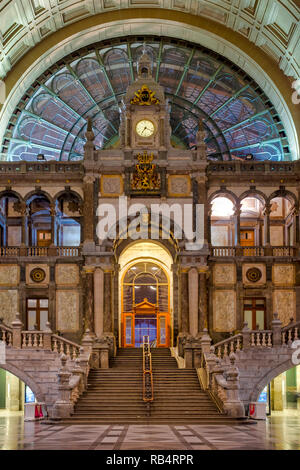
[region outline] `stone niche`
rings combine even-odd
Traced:
[[[215,290],[213,293],[213,330],[217,332],[231,332],[236,329],[236,294],[235,290]]]
[[[44,264],[29,264],[27,265],[26,266],[26,284],[29,285],[37,287],[45,287],[49,285],[50,277],[50,270],[48,265]]]
[[[75,264],[58,264],[56,265],[55,274],[56,284],[60,286],[77,286],[79,282],[79,269],[77,265]]]
[[[272,274],[273,284],[276,286],[291,286],[295,284],[295,268],[293,265],[289,264],[275,264],[272,268]]]
[[[121,175],[102,175],[100,181],[100,188],[101,196],[104,197],[116,197],[120,196],[123,192],[123,179]]]
[[[243,284],[248,287],[252,287],[255,288],[266,284],[266,268],[265,264],[251,263],[245,263],[242,267],[242,272]]]
[[[276,289],[273,293],[273,312],[278,312],[279,318],[282,322],[285,327],[290,321],[290,317],[296,319],[296,296],[295,291],[291,290],[284,290]]]
[[[220,264],[215,264],[213,270],[213,279],[214,285],[218,286],[225,285],[232,285],[236,284],[236,268],[235,264],[228,264],[218,263]]]
[[[191,185],[190,176],[188,175],[170,175],[168,178],[168,195],[171,197],[189,197],[191,194]]]
[[[19,285],[20,275],[20,269],[18,265],[2,265],[1,263],[0,268],[0,286],[15,286]]]
[[[77,332],[79,328],[79,292],[72,290],[56,290],[56,319],[57,329],[61,332]]]
[[[16,314],[19,310],[18,303],[18,291],[16,290],[0,289],[0,317],[3,318],[3,322],[8,325],[11,325],[11,322],[15,320]]]

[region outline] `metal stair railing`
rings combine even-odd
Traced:
[[[152,369],[152,359],[150,346],[149,339],[149,335],[144,335],[143,338],[143,400],[146,405],[147,411],[147,415],[150,416],[151,412],[151,404],[154,400],[153,376]]]

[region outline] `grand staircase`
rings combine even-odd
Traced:
[[[87,390],[76,404],[73,416],[64,420],[64,423],[73,424],[141,424],[145,423],[158,424],[179,424],[186,423],[218,424],[233,423],[231,419],[220,413],[208,394],[200,388],[196,370],[178,369],[176,360],[171,355],[169,349],[152,349],[152,356],[154,387],[154,401],[151,405],[151,415],[147,416],[146,407],[142,399],[142,349],[135,349],[120,349],[117,355],[111,362],[111,368],[106,370],[100,369],[90,371]]]

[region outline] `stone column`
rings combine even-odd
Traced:
[[[94,267],[90,267],[86,266],[84,269],[84,306],[85,326],[85,330],[88,329],[92,333],[94,333]]]
[[[207,177],[203,174],[198,174],[196,177],[198,192],[198,198],[197,203],[204,205],[204,216],[203,225],[204,223],[203,232],[203,248],[207,248],[210,241],[210,205],[207,199],[207,189],[206,185]]]
[[[93,249],[95,244],[94,241],[94,221],[95,217],[94,210],[94,185],[95,177],[92,175],[86,175],[83,180],[84,201],[83,208],[84,227],[83,246],[89,249],[89,248]]]
[[[270,222],[271,206],[270,204],[266,204],[263,215],[264,215],[264,245],[266,246],[270,246]]]
[[[235,222],[235,245],[239,247],[240,245],[240,221],[241,207],[239,203],[237,203],[236,206],[234,214]]]
[[[203,332],[204,328],[208,328],[208,307],[207,284],[207,277],[209,274],[208,267],[204,267],[199,269],[199,301],[198,324],[198,332]]]
[[[186,334],[189,330],[189,326],[188,307],[189,306],[188,301],[188,269],[186,268],[181,267],[180,280],[180,314],[181,332],[186,332]]]
[[[104,332],[112,332],[113,330],[112,306],[112,269],[105,269],[104,274],[104,319],[103,324]]]
[[[104,274],[101,268],[97,267],[94,272],[94,319],[95,333],[98,338],[103,334],[104,329],[103,325],[104,325],[103,296],[104,298]]]
[[[299,210],[295,209],[294,208],[293,217],[293,246],[299,246]]]
[[[197,268],[193,267],[188,271],[188,282],[189,304],[189,329],[190,333],[194,338],[198,332],[198,296],[199,298],[198,289],[198,273]]]
[[[173,285],[173,338],[176,345],[176,341],[178,334],[181,329],[181,323],[179,323],[179,292],[178,271],[178,267],[177,263],[172,265]]]

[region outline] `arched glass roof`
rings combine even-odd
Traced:
[[[118,146],[119,112],[122,99],[128,86],[136,78],[136,63],[141,54],[145,43],[147,52],[153,58],[153,77],[163,86],[170,105],[170,121],[172,129],[172,144],[177,147],[193,148],[200,117],[204,120],[208,155],[210,159],[226,160],[243,158],[250,152],[256,160],[290,160],[290,154],[286,135],[279,116],[271,102],[254,80],[227,59],[207,49],[184,41],[147,36],[120,38],[113,41],[104,41],[82,49],[64,58],[50,68],[34,82],[17,106],[10,120],[3,143],[2,152],[5,160],[36,160],[38,154],[43,154],[47,160],[79,160],[83,158],[87,118],[92,118],[96,149]]]

